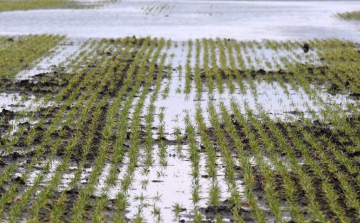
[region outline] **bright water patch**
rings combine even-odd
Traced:
[[[140,1],[121,1],[95,9],[77,10],[70,9],[62,10],[37,10],[0,13],[0,34],[17,34],[44,33],[63,34],[71,36],[96,37],[105,37],[146,36],[170,38],[174,40],[186,40],[192,38],[213,38],[217,37],[250,40],[272,39],[277,40],[323,38],[331,37],[350,40],[359,42],[358,23],[341,21],[333,16],[336,13],[350,11],[360,7],[360,3],[354,1],[328,2],[304,1],[278,1],[274,2],[246,1],[178,1],[166,2]]]

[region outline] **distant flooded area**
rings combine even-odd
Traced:
[[[360,9],[360,2],[354,1],[229,1],[119,1],[110,3],[91,9],[57,9],[5,12],[0,13],[0,34],[35,34],[49,33],[65,35],[76,37],[102,37],[107,38],[133,36],[146,36],[170,38],[174,40],[186,40],[190,38],[212,38],[216,37],[227,38],[232,38],[240,40],[253,40],[270,39],[277,40],[323,38],[334,38],[345,39],[359,42],[360,38],[359,31],[359,22],[343,22],[333,16],[337,13]]]

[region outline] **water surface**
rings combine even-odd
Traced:
[[[359,42],[360,22],[352,22],[342,21],[334,17],[334,13],[360,10],[360,2],[353,1],[240,1],[123,1],[109,4],[97,9],[74,9],[40,10],[7,12],[0,13],[0,34],[18,34],[41,33],[64,34],[69,36],[94,37],[103,37],[148,36],[170,38],[174,40],[185,40],[191,38],[212,38],[216,37],[233,38],[241,40],[249,40],[272,39],[276,40],[322,38],[328,38],[332,37]]]

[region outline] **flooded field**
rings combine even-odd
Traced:
[[[175,41],[153,38],[133,38],[90,40],[64,38],[60,36],[41,35],[37,36],[1,37],[2,51],[17,47],[27,40],[30,51],[37,46],[36,41],[53,42],[53,49],[44,57],[39,57],[24,66],[21,60],[10,60],[2,71],[1,154],[1,218],[11,221],[70,221],[81,220],[153,222],[194,221],[273,221],[306,220],[337,221],[357,219],[358,145],[358,126],[359,90],[357,78],[359,54],[355,44],[334,39],[301,41],[237,41],[233,39],[200,39],[185,41]]]
[[[38,10],[7,12],[0,13],[0,34],[40,34],[47,33],[65,35],[76,37],[92,37],[115,38],[132,36],[143,37],[149,36],[161,38],[170,38],[177,41],[199,38],[234,38],[240,40],[251,40],[274,39],[278,40],[324,38],[336,38],[359,42],[359,22],[355,21],[348,22],[340,20],[335,17],[336,13],[349,12],[360,8],[360,2],[356,1],[179,1],[145,1],[132,0],[128,1],[107,1],[102,5],[93,9],[68,9]],[[83,4],[90,1],[79,1]]]
[[[2,222],[287,222],[358,222],[360,218],[360,146],[360,102],[358,21],[346,21],[350,14],[336,14],[353,11],[360,4],[356,2],[308,2],[286,1],[273,2],[219,1],[102,1],[81,1],[88,4],[97,4],[95,9],[56,9],[4,12],[0,13],[0,151],[0,218]]]

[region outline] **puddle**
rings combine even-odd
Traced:
[[[4,93],[0,94],[0,108],[2,112],[4,109],[14,111],[12,112],[27,111],[31,111],[33,110],[43,103],[43,102],[44,101],[40,100],[35,101],[35,96],[30,95],[26,95],[26,97],[24,97],[24,95],[17,93]]]
[[[168,133],[173,133],[175,128],[180,128],[183,132],[186,126],[183,122],[187,112],[194,115],[196,106],[201,106],[205,111],[210,101],[216,106],[223,102],[229,109],[231,101],[236,101],[240,106],[242,114],[246,114],[245,105],[252,110],[255,116],[260,117],[260,111],[263,111],[273,119],[279,119],[285,121],[306,118],[313,119],[315,114],[321,116],[320,111],[324,109],[324,104],[340,106],[346,112],[346,103],[357,103],[346,95],[339,94],[335,95],[329,94],[325,88],[317,96],[323,99],[324,103],[317,102],[319,98],[307,95],[304,90],[300,88],[296,91],[289,84],[285,84],[286,90],[277,82],[269,83],[263,80],[252,86],[245,80],[244,84],[246,91],[242,93],[238,87],[232,95],[226,86],[223,93],[219,93],[216,89],[210,94],[205,87],[199,100],[196,89],[192,88],[190,93],[186,94],[179,92],[179,88],[182,89],[185,84],[185,78],[179,80],[179,76],[173,75],[171,80],[165,79],[161,86],[165,86],[169,83],[170,90],[166,98],[159,97],[157,101],[153,104],[158,108],[165,107],[164,115],[165,131]],[[209,114],[208,113],[204,111],[203,115],[206,122]],[[158,119],[155,119],[155,127],[159,124]]]
[[[132,219],[136,216],[139,207],[143,207],[142,212],[142,216],[148,216],[146,220],[157,222],[160,216],[161,222],[173,222],[181,220],[190,221],[193,217],[195,207],[191,195],[193,186],[193,182],[188,178],[192,171],[192,165],[189,156],[187,146],[182,146],[181,153],[182,157],[179,156],[176,146],[167,146],[167,153],[169,157],[166,158],[168,165],[164,166],[158,165],[159,161],[158,155],[159,151],[158,147],[154,146],[153,156],[155,161],[153,166],[151,166],[145,174],[143,168],[147,166],[137,168],[132,186],[129,192],[130,202],[129,212],[126,216]],[[210,180],[200,176],[206,176],[206,163],[205,156],[201,156],[199,165],[200,165],[199,183],[200,187],[200,194],[201,200],[195,204],[198,207],[207,207],[209,200],[209,193],[211,182]],[[221,166],[221,162],[219,158],[217,161],[220,167],[218,171],[217,181],[221,189],[221,200],[227,199],[230,194],[226,191],[227,186]],[[176,203],[183,208],[180,214],[181,218],[176,218],[174,211]],[[154,215],[154,207],[161,210],[160,215]]]
[[[331,15],[341,12],[351,11],[355,8],[360,8],[360,3],[355,1],[341,1],[341,3],[329,1],[324,2],[312,1],[279,1],[273,2],[259,1],[139,1],[123,1],[114,3],[110,3],[96,9],[76,10],[72,9],[52,10],[37,10],[10,12],[0,12],[0,34],[7,35],[38,33],[47,33],[87,37],[105,37],[146,36],[170,38],[174,40],[184,40],[198,38],[232,38],[240,40],[250,40],[273,39],[277,40],[323,38],[331,37],[350,40],[359,42],[358,23],[342,21]]]

